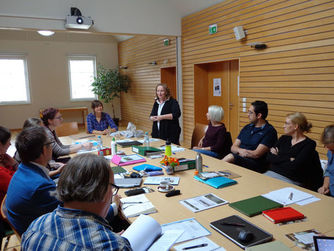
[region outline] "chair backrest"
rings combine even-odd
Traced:
[[[7,209],[5,204],[6,196],[8,195],[5,195],[1,203],[1,215],[4,220],[9,224],[16,236],[19,241],[21,242],[21,235],[20,235],[9,221],[7,217]]]
[[[231,152],[231,147],[233,143],[232,140],[231,133],[227,131],[225,135],[224,144],[224,151],[221,155],[221,156],[218,157],[221,159],[225,157],[225,156]]]
[[[197,122],[193,131],[191,143],[191,148],[194,148],[192,147],[197,146],[200,140],[205,134],[206,131],[208,127],[208,125],[198,123]]]
[[[60,126],[56,127],[56,130],[55,130],[58,137],[65,136],[67,136],[79,133],[78,124],[77,122],[64,122],[66,123],[62,123]]]

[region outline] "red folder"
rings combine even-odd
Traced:
[[[287,222],[288,221],[297,220],[305,218],[305,216],[301,213],[294,209],[290,207],[282,207],[284,208],[280,208],[268,210],[262,212],[263,216],[264,216],[275,223]]]

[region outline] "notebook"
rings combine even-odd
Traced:
[[[235,202],[229,204],[229,206],[250,217],[260,214],[263,211],[271,209],[283,207],[283,205],[279,203],[266,198],[262,196],[257,196],[255,197],[254,197],[239,201]]]
[[[127,141],[119,142],[118,140],[117,144],[123,148],[128,147],[135,145],[142,145],[142,143],[138,141]]]
[[[143,178],[116,178],[114,179],[115,185],[117,185],[119,187],[124,188],[137,187],[141,185],[142,179]]]
[[[268,210],[262,212],[263,216],[275,223],[279,223],[284,222],[301,219],[305,218],[305,216],[301,213],[294,209],[290,207],[282,207],[284,208],[280,208]]]
[[[239,246],[244,249],[247,247],[253,246],[262,243],[272,240],[273,236],[269,233],[253,224],[236,215],[230,216],[210,223],[210,226],[214,229]],[[239,240],[238,236],[241,230],[244,230],[252,234],[252,239],[247,242]],[[241,226],[232,225],[237,224]]]
[[[277,240],[271,242],[265,243],[250,247],[246,247],[245,251],[269,251],[267,250],[274,251],[289,251],[293,250],[291,249],[281,242]]]
[[[220,188],[232,185],[237,183],[236,181],[222,176],[212,178],[204,180],[197,176],[194,176],[195,179],[206,184],[211,186],[217,189]]]

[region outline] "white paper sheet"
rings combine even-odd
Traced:
[[[169,223],[161,225],[162,229],[162,233],[168,230],[174,230],[178,229],[180,230],[184,230],[184,232],[181,236],[176,242],[177,243],[205,236],[212,234],[204,227],[194,218],[189,218],[191,219],[187,219]]]

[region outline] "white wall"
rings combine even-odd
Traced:
[[[70,12],[70,7],[76,7],[80,9],[83,16],[91,16],[95,23],[93,27],[93,31],[101,32],[144,34],[181,35],[181,13],[176,9],[166,0],[99,0],[95,1],[89,0],[71,0],[67,1],[51,0],[31,0],[27,1],[19,0],[0,0],[0,27],[4,27],[44,29],[64,30],[64,19]]]
[[[82,102],[76,102],[70,101],[70,91],[68,81],[68,71],[67,56],[73,54],[95,55],[97,58],[97,64],[102,64],[108,68],[112,68],[118,66],[118,55],[117,44],[111,36],[93,35],[86,35],[63,33],[58,33],[54,36],[50,38],[46,38],[39,36],[36,32],[20,31],[0,31],[0,53],[23,53],[27,55],[29,75],[31,104],[19,105],[0,105],[0,125],[13,129],[21,128],[25,119],[31,117],[38,117],[40,109],[51,107],[73,107],[84,106],[88,107],[90,112],[90,101]],[[115,101],[116,109],[116,115],[120,116],[120,111],[119,100]],[[104,109],[111,114],[111,105],[107,104]],[[76,120],[80,121],[80,117],[74,114]]]

